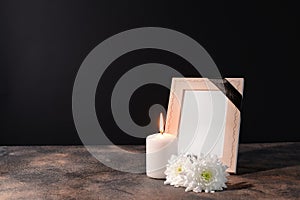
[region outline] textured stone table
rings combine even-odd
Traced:
[[[155,199],[300,199],[300,143],[274,143],[272,144],[241,144],[239,149],[238,170],[238,174],[229,176],[228,189],[224,191],[211,194],[202,193],[184,192],[184,188],[174,188],[171,186],[164,185],[162,180],[158,180],[147,178],[145,174],[132,174],[113,170],[103,165],[88,153],[84,147],[80,146],[22,146],[0,147],[0,200],[11,199],[81,199],[148,199],[146,200]],[[144,151],[144,146],[138,147],[127,147],[137,151]]]

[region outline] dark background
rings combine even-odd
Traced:
[[[223,77],[245,77],[245,85],[240,138],[240,143],[257,142],[300,141],[298,126],[298,75],[296,71],[299,66],[299,33],[295,30],[299,28],[298,7],[289,1],[272,1],[262,4],[258,1],[241,2],[237,1],[207,1],[196,4],[192,4],[187,1],[111,1],[107,0],[91,1],[31,0],[21,1],[8,0],[0,2],[0,145],[53,144],[81,144],[72,119],[72,89],[76,74],[83,60],[92,49],[105,39],[115,34],[128,29],[147,26],[165,27],[185,33],[200,43],[209,53],[217,65]],[[173,54],[157,50],[144,50],[131,53],[117,60],[112,66],[119,67],[157,61],[175,68],[187,63]],[[109,111],[102,111],[106,101],[98,97],[104,94],[109,99],[109,90],[120,75],[120,71],[109,70],[99,83],[96,98],[96,105],[99,121],[109,130],[115,130],[113,122],[109,121]],[[134,100],[150,105],[161,96],[159,103],[166,105],[169,91],[156,85],[139,88]],[[141,105],[131,106],[132,117],[140,124],[147,123],[146,112]],[[122,138],[117,142],[125,144],[143,143],[123,135],[117,131],[112,131],[116,138]],[[197,76],[192,66],[181,72],[188,76]],[[100,94],[102,90],[107,91]]]

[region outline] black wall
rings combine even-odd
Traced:
[[[251,142],[300,141],[298,126],[298,113],[298,75],[296,71],[299,66],[299,34],[296,30],[299,26],[298,7],[289,1],[273,1],[262,4],[258,1],[216,1],[204,1],[194,5],[186,1],[118,1],[100,0],[96,1],[26,0],[0,0],[0,145],[50,144],[81,144],[74,125],[72,115],[72,88],[77,71],[87,54],[102,41],[115,34],[128,29],[147,26],[165,27],[185,33],[199,42],[209,53],[216,63],[223,77],[245,77],[245,85],[240,142]],[[136,52],[136,56],[121,59],[115,65],[122,66],[154,61],[168,64],[175,67],[186,63],[175,56],[162,51],[149,50]],[[162,96],[161,103],[167,103],[168,93],[167,89],[154,87],[143,88],[147,93]],[[147,121],[144,110],[139,112],[139,104],[135,110],[134,106],[131,111],[141,125]],[[121,75],[112,70],[102,81],[106,88],[110,87],[112,80]],[[97,112],[105,115],[110,113],[101,112],[101,99],[96,94]],[[143,102],[148,102],[158,98],[147,98],[150,96],[136,95]],[[196,76],[195,71],[190,68],[183,72],[188,76]],[[119,143],[133,143],[138,141],[125,137]],[[113,123],[109,121],[103,122],[108,129],[114,130]],[[117,138],[118,132],[113,132]]]

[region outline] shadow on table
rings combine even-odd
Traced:
[[[253,187],[253,185],[246,182],[240,182],[238,183],[228,183],[227,186],[227,190],[234,190],[247,189]]]
[[[7,147],[5,146],[0,146],[0,156],[5,156],[7,153]]]
[[[300,161],[299,157],[300,153],[300,143],[288,143],[286,144],[278,145],[272,146],[272,145],[260,148],[255,150],[251,150],[244,152],[239,152],[238,160],[237,173],[239,175],[257,172],[262,171],[287,167],[292,166],[300,165]]]

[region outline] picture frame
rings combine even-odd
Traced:
[[[178,153],[192,153],[198,155],[202,154],[207,155],[208,153],[215,154],[220,158],[222,162],[228,166],[227,172],[236,173],[239,134],[240,130],[240,123],[241,119],[240,112],[244,87],[244,78],[238,78],[213,79],[203,78],[172,78],[169,101],[166,119],[165,132],[175,134],[178,138]]]

